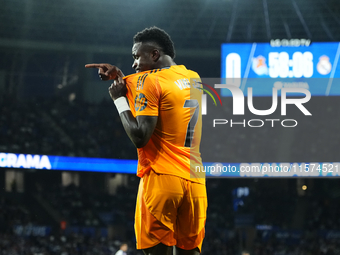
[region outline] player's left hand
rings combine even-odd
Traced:
[[[109,88],[109,93],[112,99],[115,100],[118,98],[126,95],[127,91],[126,83],[125,82],[122,78],[123,77],[118,77],[118,79],[114,80],[114,81]]]

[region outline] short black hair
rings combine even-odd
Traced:
[[[170,56],[173,60],[175,57],[175,53],[174,44],[169,35],[163,30],[157,27],[153,26],[154,27],[147,28],[139,32],[133,37],[134,43],[145,42],[153,42],[160,46],[162,50],[165,54]]]

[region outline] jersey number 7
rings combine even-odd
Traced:
[[[191,147],[192,142],[194,134],[195,126],[196,126],[199,114],[199,104],[197,100],[196,99],[192,99],[190,100],[186,100],[183,107],[186,108],[195,108],[194,113],[191,117],[187,127],[187,129],[185,141],[185,147]]]

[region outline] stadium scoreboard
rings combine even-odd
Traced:
[[[316,42],[312,43],[289,45],[277,44],[269,43],[230,43],[222,44],[221,49],[221,78],[228,78],[228,83],[232,82],[235,85],[243,89],[251,85],[252,78],[273,78],[277,83],[273,86],[279,88],[283,87],[283,81],[288,82],[290,87],[301,87],[309,89],[313,95],[340,95],[340,91],[339,86],[335,86],[333,78],[340,78],[340,68],[338,63],[340,52],[340,42]],[[226,91],[221,91],[222,96],[227,96]],[[269,96],[262,92],[258,95]]]

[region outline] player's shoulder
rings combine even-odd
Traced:
[[[155,72],[151,73],[150,72],[151,77],[156,76],[163,76],[167,77],[168,76],[172,76],[176,75],[188,77],[192,78],[196,78],[199,77],[198,73],[194,71],[188,69],[183,65],[172,65],[174,66],[166,67],[161,69],[157,69]]]
[[[158,75],[158,72],[162,70],[163,69],[152,69],[154,70],[143,71],[145,72],[140,72],[128,75],[122,78],[127,81],[138,81],[136,82],[148,80],[149,81],[154,78]],[[157,73],[157,75],[155,74]]]
[[[185,68],[185,66],[183,66],[185,69],[188,74],[188,76],[192,77],[193,78],[200,77],[198,73],[192,70],[188,69]]]
[[[147,83],[153,83],[157,78],[162,77],[166,79],[170,77],[177,76],[181,76],[189,78],[200,78],[200,77],[197,72],[188,69],[183,65],[173,65],[173,66],[150,70],[129,75],[124,77],[125,80],[130,81],[134,80],[134,81],[143,83],[147,80]]]
[[[128,81],[140,79],[143,77],[146,77],[150,72],[151,71],[147,71],[143,72],[140,72],[131,74],[124,77],[123,78],[124,80]]]
[[[154,80],[152,77],[150,80],[150,73],[153,72],[154,74],[154,70],[150,70],[148,71],[135,73],[124,77],[123,78],[126,82],[127,86],[131,87],[132,86],[136,88],[137,88],[137,90],[141,89],[145,87],[144,85],[147,84],[146,87],[148,87],[151,85],[149,84],[154,84]]]

